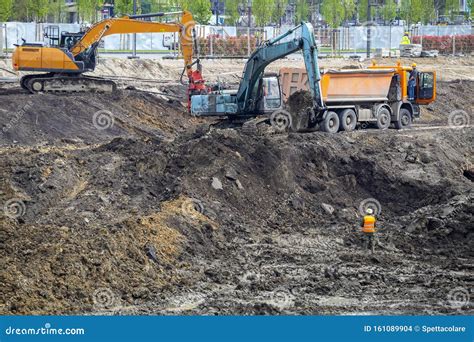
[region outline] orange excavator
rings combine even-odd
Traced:
[[[78,92],[87,91],[112,92],[116,90],[115,82],[102,78],[84,75],[84,73],[94,71],[97,61],[97,50],[100,42],[103,37],[115,34],[179,32],[179,40],[184,61],[183,75],[186,74],[189,80],[188,95],[207,93],[207,88],[202,77],[200,60],[193,61],[193,50],[197,48],[194,26],[196,26],[191,13],[187,11],[182,12],[159,13],[140,15],[133,15],[117,18],[111,18],[103,20],[95,24],[86,31],[77,33],[59,32],[58,26],[50,26],[45,29],[45,37],[50,40],[48,45],[24,42],[15,48],[12,59],[13,68],[18,71],[41,72],[41,74],[29,74],[22,77],[20,82],[22,87],[32,93],[41,92]],[[178,15],[179,21],[163,23],[148,21],[153,17],[165,16],[166,15]],[[197,69],[192,69],[195,64]]]

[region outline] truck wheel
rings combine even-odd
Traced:
[[[330,133],[337,133],[339,129],[339,118],[336,112],[332,111],[327,111],[326,116],[321,125],[322,129],[322,131]]]
[[[382,130],[383,130],[387,129],[390,125],[391,121],[391,116],[389,111],[387,108],[383,107],[378,111],[377,120],[377,127]]]
[[[398,129],[409,128],[411,127],[412,119],[411,114],[409,110],[405,108],[401,108],[399,114],[399,118],[395,123],[395,127]]]
[[[340,126],[339,129],[345,131],[352,131],[355,129],[357,122],[357,118],[354,110],[350,109],[344,109],[339,115]]]

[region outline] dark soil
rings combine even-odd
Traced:
[[[474,187],[470,175],[473,163],[474,132],[471,127],[457,128],[443,127],[430,130],[369,130],[331,135],[325,133],[262,135],[245,133],[238,129],[218,129],[197,133],[196,128],[202,121],[190,118],[178,102],[131,90],[113,97],[105,95],[31,95],[15,92],[2,96],[2,126],[12,125],[0,139],[0,201],[5,212],[0,218],[1,259],[4,266],[0,277],[2,314],[352,314],[472,314],[474,310],[469,298],[473,284]],[[360,230],[361,204],[366,199],[380,204],[377,251],[373,256],[364,249]],[[113,126],[99,130],[92,123],[94,111],[108,109],[115,117]],[[34,104],[11,125],[14,109],[31,100]],[[447,115],[434,106],[436,117]]]
[[[1,106],[0,111],[0,144],[6,145],[11,144],[28,145],[42,143],[54,143],[63,141],[69,143],[95,143],[111,139],[118,136],[149,135],[164,138],[171,138],[178,132],[182,131],[192,123],[193,119],[183,111],[181,103],[173,98],[159,95],[155,96],[143,92],[131,90],[122,90],[115,94],[40,94],[32,95],[16,89],[9,89],[0,91]]]

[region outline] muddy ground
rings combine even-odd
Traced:
[[[180,100],[183,88],[155,85],[153,93],[122,89],[117,95],[29,95],[12,86],[0,91],[0,202],[4,211],[0,218],[2,272],[0,278],[1,314],[473,314],[473,282],[474,176],[472,112],[473,84],[467,79],[439,83],[437,102],[423,109],[423,118],[414,129],[401,131],[367,129],[333,135],[317,132],[302,134],[256,134],[234,129],[201,130],[204,120],[189,117]],[[365,252],[360,231],[360,208],[368,203],[380,211],[378,241],[375,256]]]

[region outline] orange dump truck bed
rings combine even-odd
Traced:
[[[376,70],[364,69],[349,69],[345,70],[327,70],[322,74],[321,84],[323,99],[326,103],[350,102],[383,101],[387,99],[390,85],[395,70],[391,69]],[[307,90],[307,78],[306,69],[302,68],[281,68],[280,73],[284,101],[286,101],[290,95],[299,90]]]

